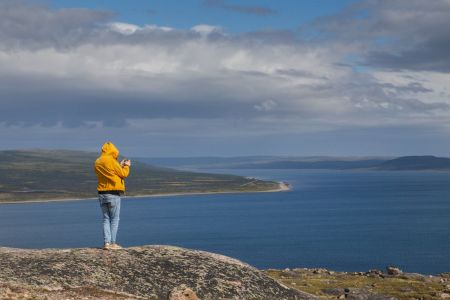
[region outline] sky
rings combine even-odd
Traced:
[[[450,17],[450,0],[267,0],[263,1],[249,0],[129,0],[0,0],[0,125],[1,149],[69,149],[98,151],[105,141],[113,141],[124,155],[156,157],[177,156],[306,155],[354,156],[450,155]]]

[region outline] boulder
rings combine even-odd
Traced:
[[[48,299],[60,299],[72,291],[70,295],[73,299],[88,299],[92,293],[106,295],[104,299],[123,299],[121,298],[109,298],[108,293],[115,293],[129,299],[157,299],[166,300],[169,294],[175,299],[197,299],[207,300],[230,299],[278,299],[317,299],[312,295],[291,289],[266,275],[261,271],[252,266],[238,260],[225,256],[208,252],[177,247],[155,245],[153,246],[132,247],[119,250],[109,251],[95,248],[30,250],[26,249],[0,248],[0,283],[24,287],[33,292],[45,293]],[[52,298],[53,293],[61,296]],[[79,298],[71,296],[80,293]],[[38,294],[35,299],[41,299]]]
[[[386,267],[387,274],[390,275],[399,275],[403,273],[400,269],[394,266],[390,266]]]

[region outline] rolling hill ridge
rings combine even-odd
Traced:
[[[356,170],[356,169],[369,170],[450,170],[450,158],[425,155],[423,156],[405,156],[396,158],[388,157],[325,157],[319,156],[307,157],[263,156],[233,157],[189,157],[183,158],[179,157],[171,158],[139,158],[143,161],[155,165],[166,166],[189,169],[322,169],[345,170]]]
[[[25,201],[53,199],[89,198],[96,197],[96,189],[97,179],[93,168],[93,164],[98,155],[97,153],[78,151],[56,150],[33,150],[21,151],[12,150],[8,151],[0,151],[0,202],[11,201]],[[126,181],[127,191],[127,196],[179,193],[231,192],[269,191],[279,188],[278,182],[257,180],[235,175],[202,173],[185,171],[153,166],[137,161],[133,161],[132,170]]]

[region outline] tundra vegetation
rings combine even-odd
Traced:
[[[96,197],[96,188],[97,180],[93,168],[93,164],[98,155],[97,153],[77,151],[49,150],[35,150],[31,151],[0,151],[0,202],[27,201],[39,200],[60,199],[91,198]],[[126,195],[132,196],[179,193],[230,192],[252,192],[273,190],[280,186],[277,182],[260,180],[253,178],[224,174],[201,173],[185,171],[162,167],[153,166],[137,161],[133,161],[132,170],[126,181],[127,190]]]

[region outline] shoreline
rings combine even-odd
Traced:
[[[278,188],[274,189],[257,191],[220,191],[214,192],[215,191],[207,192],[190,192],[166,193],[156,194],[128,196],[122,196],[121,199],[132,199],[162,197],[182,196],[197,195],[223,194],[230,194],[253,193],[265,193],[280,192],[284,192],[292,190],[290,186],[284,182],[278,182]],[[97,197],[93,197],[91,198],[73,198],[51,199],[39,199],[35,200],[5,201],[0,201],[0,205],[5,204],[18,204],[37,203],[60,202],[78,201],[97,200]]]

